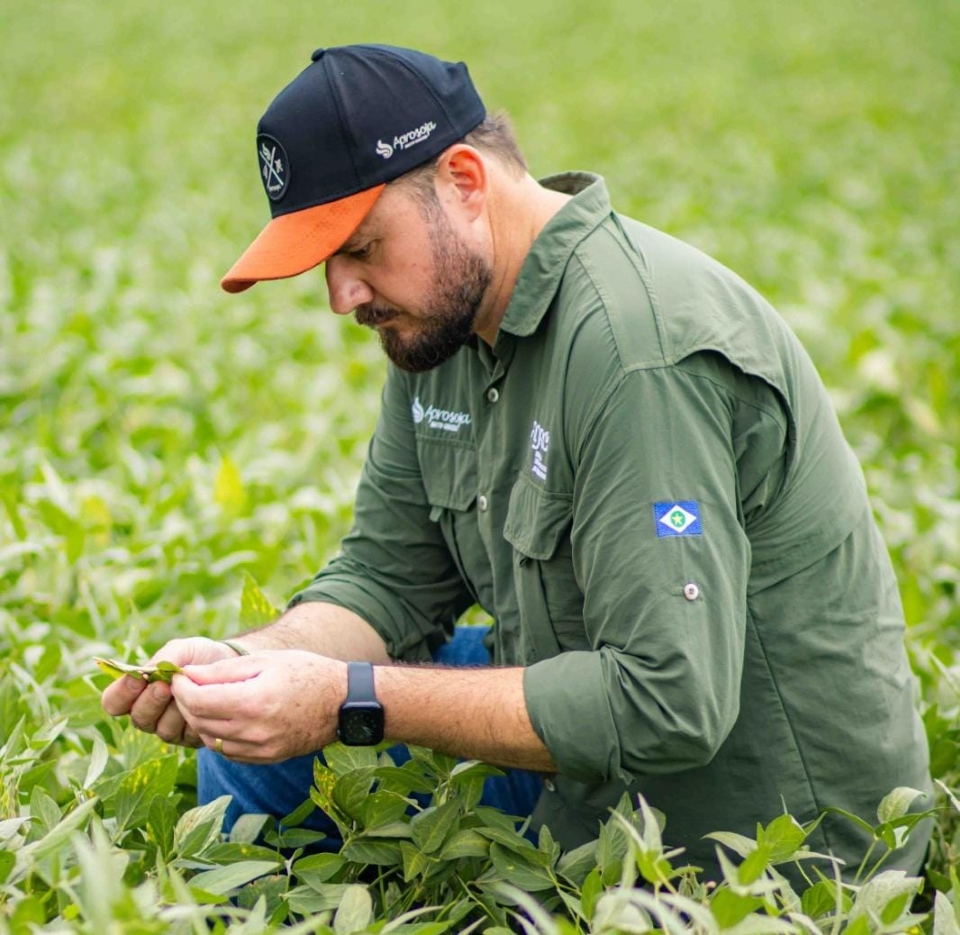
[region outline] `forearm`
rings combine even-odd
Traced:
[[[231,638],[231,643],[236,643],[250,652],[268,649],[300,649],[321,654],[331,658],[346,661],[369,661],[384,664],[390,660],[383,640],[369,624],[354,612],[334,604],[322,602],[306,602],[297,605],[285,613],[276,621],[262,628]]]
[[[395,665],[379,666],[375,668],[376,692],[385,710],[385,732],[388,739],[427,747],[450,755],[481,760],[495,765],[547,772],[556,771],[556,766],[549,752],[531,725],[523,695],[523,668],[450,668]]]

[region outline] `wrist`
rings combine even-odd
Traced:
[[[346,664],[347,678],[347,692],[339,711],[337,736],[342,743],[352,746],[374,746],[384,739],[384,710],[375,693],[374,666],[369,662],[350,662]]]

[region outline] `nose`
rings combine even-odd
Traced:
[[[373,291],[367,283],[352,270],[350,261],[347,257],[334,255],[327,260],[325,266],[325,274],[331,309],[337,314],[344,315],[349,314],[358,306],[372,301],[374,297]]]

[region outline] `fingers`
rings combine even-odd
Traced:
[[[183,746],[198,746],[202,744],[198,736],[189,726],[175,703],[169,703],[157,721],[155,733],[164,741]]]
[[[149,733],[157,733],[157,725],[171,703],[173,697],[169,686],[162,682],[156,682],[146,686],[141,692],[139,697],[130,709],[131,720],[136,727],[142,731]]]
[[[279,757],[270,754],[264,745],[247,741],[234,739],[216,734],[203,733],[200,739],[203,746],[234,762],[261,765],[277,762]]]
[[[147,686],[144,680],[129,675],[118,679],[112,683],[104,690],[101,700],[102,706],[107,713],[113,716],[118,716],[128,714]]]
[[[265,654],[238,657],[234,655],[230,657],[204,665],[185,665],[184,674],[188,676],[189,680],[198,685],[243,682],[255,677],[263,671]]]

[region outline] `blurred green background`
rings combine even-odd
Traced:
[[[605,174],[617,208],[706,249],[760,288],[798,331],[826,379],[849,437],[864,462],[874,502],[897,565],[927,699],[955,705],[960,539],[960,377],[957,294],[960,281],[960,7],[955,0],[803,0],[789,5],[749,0],[431,3],[109,3],[55,1],[2,6],[3,62],[0,72],[0,363],[0,634],[6,660],[27,661],[50,695],[82,673],[90,652],[151,649],[175,633],[236,631],[242,572],[250,572],[278,605],[332,553],[349,521],[353,487],[376,411],[383,362],[368,333],[328,312],[321,271],[231,297],[219,292],[218,280],[269,217],[254,157],[255,122],[274,94],[306,64],[313,48],[365,40],[412,46],[467,63],[488,107],[511,112],[535,175],[580,167]]]

